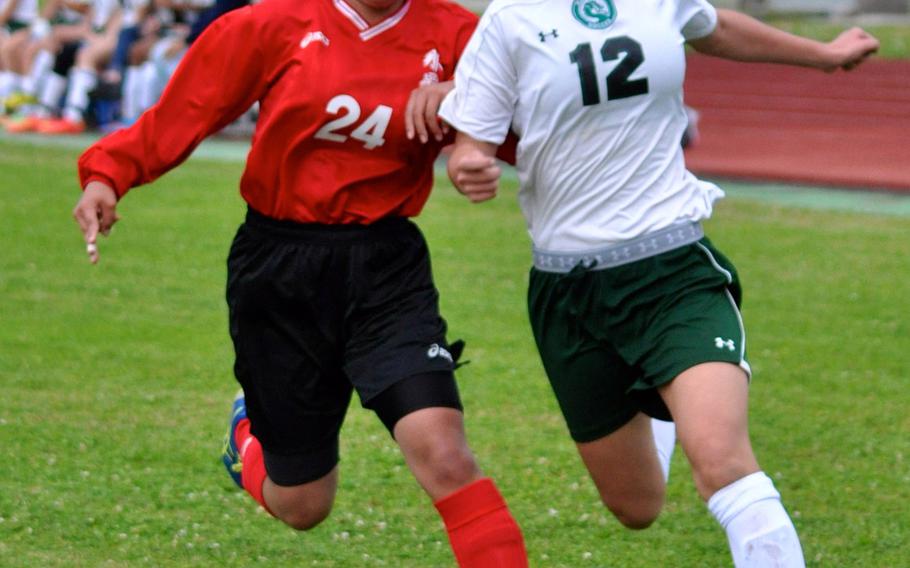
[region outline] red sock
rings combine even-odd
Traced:
[[[238,422],[235,431],[235,438],[239,449],[242,464],[241,479],[243,487],[265,510],[270,512],[265,502],[263,494],[263,485],[267,475],[265,468],[261,444],[250,432],[250,422],[247,418]]]
[[[484,478],[470,484],[436,502],[435,505],[446,526],[451,546],[461,568],[524,568],[528,566],[527,557],[521,532],[492,480]]]

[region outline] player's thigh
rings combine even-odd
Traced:
[[[80,48],[76,58],[77,66],[87,69],[97,69],[103,67],[109,60],[116,46],[116,42],[105,36],[99,35],[92,35]]]
[[[27,45],[30,37],[27,30],[20,30],[13,33],[2,42],[2,47],[0,47],[0,62],[5,66],[10,68],[14,65],[14,61],[18,60],[17,54],[21,53]],[[18,71],[18,69],[9,69],[11,70]]]
[[[677,378],[661,387],[659,391],[673,415],[677,428],[678,439],[692,466],[697,488],[705,499],[722,487],[759,469],[751,447],[748,430],[748,379],[745,371],[735,364],[723,362],[709,362],[697,365],[681,373]]]
[[[70,43],[79,42],[83,40],[87,33],[85,27],[81,25],[63,24],[53,26],[51,35],[49,37],[56,45]]]

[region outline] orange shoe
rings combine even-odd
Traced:
[[[33,116],[26,116],[17,119],[13,118],[8,120],[5,126],[7,132],[14,134],[32,132],[36,131],[41,120],[37,117]]]
[[[82,121],[74,121],[60,118],[62,119],[48,119],[39,121],[36,130],[39,134],[57,135],[80,134],[86,131],[86,124]]]

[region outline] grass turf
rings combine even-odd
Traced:
[[[235,189],[241,165],[194,160],[154,185],[132,192],[119,207],[123,220],[101,246],[101,265],[89,266],[70,210],[77,196],[73,151],[0,143],[0,214],[4,221],[0,276],[0,553],[3,566],[362,566],[429,567],[453,565],[441,524],[378,421],[354,403],[343,432],[341,484],[333,517],[310,533],[298,534],[269,518],[230,483],[217,458],[234,387],[223,293],[225,253],[244,209]],[[707,228],[714,242],[738,264],[745,285],[745,316],[754,371],[751,426],[757,455],[783,494],[802,537],[807,559],[812,566],[906,566],[905,530],[910,524],[910,419],[907,415],[906,369],[910,366],[910,328],[905,317],[910,289],[906,218],[806,210],[735,198],[723,202]],[[442,181],[419,221],[433,249],[435,273],[452,336],[467,339],[469,364],[459,374],[470,440],[485,471],[495,478],[524,530],[533,566],[729,566],[725,538],[696,495],[682,453],[675,454],[665,514],[648,532],[628,533],[603,509],[567,437],[533,346],[524,306],[528,245],[511,186],[494,202],[472,206]]]

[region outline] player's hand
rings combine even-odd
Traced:
[[[833,72],[839,69],[850,71],[879,50],[880,43],[877,39],[860,28],[855,27],[843,32],[836,38],[827,44],[829,56],[829,61],[822,67],[825,72]]]
[[[109,185],[96,181],[92,181],[86,187],[80,199],[73,210],[73,217],[80,226],[86,245],[86,252],[92,264],[96,264],[100,258],[97,246],[97,238],[99,233],[105,236],[109,234],[113,225],[120,219],[116,212],[117,198],[116,193]]]
[[[422,86],[412,91],[408,101],[405,113],[405,124],[407,138],[412,141],[416,135],[422,143],[426,143],[431,135],[438,143],[448,133],[449,127],[438,118],[437,113],[444,97],[454,88],[454,81],[445,82]]]
[[[448,172],[450,178],[458,190],[474,203],[490,200],[496,196],[502,169],[496,165],[495,159],[476,150],[471,150],[466,152],[453,154],[448,163]]]

